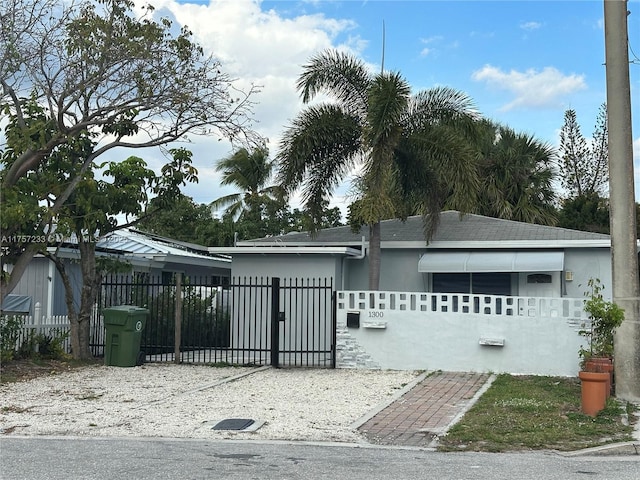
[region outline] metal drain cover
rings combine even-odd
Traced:
[[[226,419],[219,422],[214,426],[213,425],[212,429],[217,430],[245,430],[256,422],[252,419],[242,419],[232,418],[230,419]]]

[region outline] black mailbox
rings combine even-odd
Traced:
[[[360,326],[360,312],[347,312],[347,327],[350,328],[359,328]]]

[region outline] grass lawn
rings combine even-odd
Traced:
[[[483,451],[494,452],[537,449],[574,450],[616,442],[632,440],[632,427],[623,423],[623,417],[632,422],[637,417],[631,414],[635,406],[610,399],[605,409],[594,418],[582,414],[580,410],[580,381],[576,378],[499,375],[489,389],[456,425],[440,441],[440,451]]]

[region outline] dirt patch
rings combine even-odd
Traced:
[[[26,381],[39,377],[54,375],[65,372],[92,365],[100,365],[104,363],[103,359],[97,359],[85,361],[42,359],[20,359],[0,364],[0,383],[8,383]]]

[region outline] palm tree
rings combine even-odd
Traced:
[[[229,185],[237,187],[243,193],[235,193],[218,198],[210,204],[212,211],[218,210],[226,207],[225,214],[237,220],[242,213],[254,210],[266,202],[283,199],[283,190],[277,186],[265,186],[272,176],[273,162],[268,160],[269,154],[267,148],[257,148],[251,153],[243,147],[230,156],[220,160],[216,166],[216,170],[222,173],[221,185]]]
[[[397,72],[372,74],[362,61],[348,54],[329,50],[312,57],[296,84],[305,104],[321,93],[328,94],[334,101],[307,106],[285,131],[278,155],[278,182],[290,192],[301,188],[302,200],[314,219],[318,218],[322,201],[330,196],[355,168],[361,168],[355,185],[361,193],[358,204],[358,218],[370,228],[369,265],[369,289],[378,289],[380,273],[380,221],[389,218],[404,218],[410,203],[425,216],[425,238],[431,237],[437,222],[437,216],[446,200],[462,211],[468,210],[473,204],[477,187],[477,178],[471,145],[461,134],[473,132],[477,115],[469,98],[463,93],[444,87],[433,88],[412,96],[407,82]]]
[[[557,221],[554,204],[556,197],[553,187],[555,175],[552,165],[556,156],[553,147],[537,140],[529,134],[517,133],[511,129],[488,120],[480,120],[479,150],[481,169],[482,186],[479,201],[474,213],[511,220],[548,225],[554,225]]]

